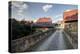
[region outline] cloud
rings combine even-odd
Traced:
[[[52,23],[57,23],[58,21],[62,21],[63,19],[64,18],[60,18],[53,20]]]
[[[12,9],[15,8],[16,8],[17,12],[16,14],[19,16],[22,16],[20,17],[25,16],[23,14],[28,7],[28,5],[23,2],[15,1],[13,1],[12,4]],[[15,11],[15,10],[14,9],[14,11]]]
[[[54,16],[53,23],[55,23],[59,21],[62,21],[63,19],[63,15],[61,14],[57,14],[59,15]]]
[[[59,14],[55,16],[55,18],[59,18],[62,17],[62,14]]]
[[[46,12],[51,8],[54,6],[52,5],[45,5],[42,7],[45,12]]]
[[[23,2],[16,1],[12,1],[12,6],[16,8],[20,8],[22,6]]]

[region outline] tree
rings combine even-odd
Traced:
[[[15,19],[11,19],[10,17],[9,22],[11,24],[10,28],[11,26],[11,32],[12,36],[11,34],[12,39],[16,39],[20,38],[24,36],[26,36],[30,34],[31,34],[31,30],[32,30],[33,33],[35,30],[34,28],[31,29],[31,25],[30,24],[28,25],[25,24],[25,21],[21,21],[21,23]]]

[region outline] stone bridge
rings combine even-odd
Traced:
[[[53,27],[52,29],[47,30],[49,31],[41,32],[31,35],[27,36],[14,40],[11,41],[11,52],[23,52],[28,49],[32,46],[39,42],[41,42],[39,41],[51,35],[54,31]]]

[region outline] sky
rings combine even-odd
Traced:
[[[18,1],[14,1],[12,2],[11,11],[11,17],[16,19],[19,20],[25,19],[26,20],[31,20],[35,21],[41,17],[51,17],[52,21],[52,22],[56,22],[63,19],[63,15],[64,11],[68,10],[77,9],[78,9],[78,6],[76,5],[72,5],[66,4],[68,5],[64,4],[59,4],[45,3],[38,3],[26,2]]]

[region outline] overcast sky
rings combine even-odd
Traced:
[[[35,20],[41,17],[52,17],[50,18],[54,21],[53,22],[59,21],[57,20],[62,20],[63,18],[63,12],[66,10],[78,9],[77,5],[70,5],[58,4],[54,4],[42,3],[38,3],[24,2],[15,1],[13,2],[12,3],[12,8],[11,6],[12,10],[12,13],[11,11],[12,15],[12,18],[16,18],[18,20],[26,19],[27,20]]]

